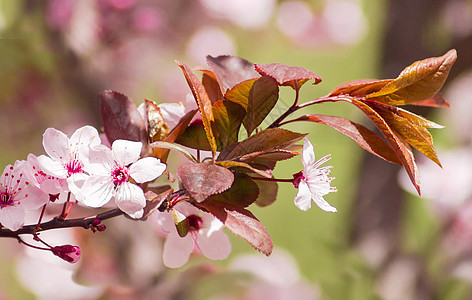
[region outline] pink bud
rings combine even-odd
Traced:
[[[53,254],[70,263],[75,263],[80,259],[81,251],[79,247],[78,246],[66,245],[62,245],[60,246],[56,246],[50,249],[52,250]]]

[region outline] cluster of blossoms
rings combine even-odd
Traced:
[[[185,64],[177,62],[185,77],[192,93],[186,104],[158,104],[146,99],[139,108],[129,97],[114,91],[105,91],[100,94],[100,107],[104,136],[91,126],[80,127],[69,137],[58,129],[48,128],[43,135],[43,146],[47,155],[29,155],[26,161],[18,161],[6,167],[0,179],[0,230],[0,236],[16,238],[25,245],[47,250],[69,262],[76,262],[80,256],[80,248],[70,245],[50,246],[38,236],[41,231],[55,228],[80,227],[88,228],[95,232],[104,230],[103,220],[125,214],[134,219],[145,219],[153,215],[165,234],[164,264],[169,267],[179,267],[186,263],[192,252],[199,252],[212,259],[224,259],[229,255],[231,244],[222,229],[226,228],[268,257],[273,251],[273,243],[267,230],[248,208],[253,204],[264,207],[276,201],[279,182],[291,183],[299,190],[293,202],[300,210],[307,211],[313,203],[326,212],[337,212],[323,197],[337,190],[331,186],[330,166],[323,166],[330,158],[329,154],[316,161],[313,146],[305,134],[282,128],[286,123],[309,122],[327,125],[348,136],[369,152],[387,161],[403,165],[416,190],[420,191],[418,172],[410,144],[440,166],[428,129],[442,126],[395,106],[413,103],[426,106],[448,106],[438,92],[456,58],[455,50],[451,50],[443,56],[420,61],[405,69],[397,79],[349,82],[338,87],[328,95],[299,104],[300,87],[311,79],[316,85],[322,81],[318,75],[301,67],[293,67],[282,64],[253,64],[241,58],[230,56],[208,57],[209,69],[199,69],[203,74],[201,81]],[[312,114],[290,119],[291,114],[310,105],[339,101],[351,103],[365,113],[379,130],[379,134],[359,124],[340,117]],[[275,178],[273,172],[277,162],[302,155],[303,170],[288,179]],[[281,87],[289,87],[295,91],[294,103],[267,126],[263,123],[276,105]],[[106,208],[110,210],[89,217],[65,220],[74,203],[90,208]],[[46,207],[55,203],[63,204],[62,213],[51,221],[42,222]],[[37,225],[25,225],[25,211],[42,208]],[[166,164],[171,150],[187,159],[179,162],[176,169]],[[47,248],[34,246],[21,239],[21,234],[30,234]]]

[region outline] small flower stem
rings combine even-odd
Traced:
[[[50,248],[39,247],[26,242],[18,236],[17,238],[18,242],[32,248],[40,250],[46,250],[50,251],[51,249],[52,248],[48,245],[46,245]]]
[[[251,179],[256,180],[263,181],[280,182],[293,182],[294,179],[293,178],[291,179],[281,179],[273,178],[257,177],[250,177]]]
[[[59,217],[59,219],[64,220],[67,216],[67,215],[70,210],[70,207],[68,210],[67,208],[70,201],[71,193],[70,191],[68,194],[67,201],[64,203],[62,211]]]
[[[47,204],[48,203],[44,204],[41,211],[40,216],[38,220],[38,222],[36,226],[35,231],[38,231],[40,229],[40,225],[44,215]]]

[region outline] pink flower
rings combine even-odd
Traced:
[[[60,179],[50,175],[46,174],[41,168],[39,164],[38,159],[34,154],[29,154],[26,161],[25,170],[25,174],[28,178],[29,182],[41,190],[46,194],[52,195],[58,197],[61,192],[67,191],[67,181],[64,179]]]
[[[302,157],[302,162],[304,167],[303,171],[294,175],[294,185],[298,188],[298,192],[294,200],[295,205],[301,210],[305,211],[311,208],[311,200],[313,200],[322,210],[330,212],[337,212],[336,208],[330,205],[323,197],[324,196],[331,192],[335,192],[336,188],[330,186],[331,181],[335,178],[329,177],[331,166],[319,167],[324,163],[330,160],[330,155],[327,155],[316,161],[313,146],[305,136]]]
[[[111,150],[103,145],[96,148],[91,152],[90,160],[86,167],[91,176],[87,178],[81,190],[83,197],[83,204],[90,207],[100,207],[104,205],[114,198],[118,207],[129,215],[134,218],[138,218],[142,217],[146,202],[143,190],[137,185],[130,182],[130,178],[139,183],[151,181],[161,175],[166,170],[166,165],[160,162],[160,160],[153,157],[147,157],[139,159],[143,143],[124,140],[114,140]]]
[[[44,193],[29,183],[23,172],[23,167],[24,169],[26,161],[16,161],[14,166],[10,165],[6,166],[3,173],[0,178],[0,223],[5,227],[13,231],[17,230],[23,226],[25,219],[25,210],[35,210],[47,203],[48,199]]]
[[[214,260],[221,260],[227,258],[231,250],[231,244],[226,234],[223,230],[224,225],[216,218],[209,213],[202,212],[188,203],[182,202],[174,207],[174,211],[159,213],[157,219],[159,224],[164,232],[168,233],[164,246],[163,257],[163,261],[166,266],[172,268],[177,268],[183,266],[187,261],[190,255],[195,249],[199,250],[207,257]],[[187,218],[188,222],[188,234],[182,238],[176,228],[172,213],[182,220]]]
[[[67,179],[68,188],[79,200],[79,191],[87,176],[83,167],[88,158],[90,149],[100,144],[100,140],[99,135],[96,129],[90,126],[85,126],[76,130],[69,139],[64,133],[53,128],[48,128],[43,135],[43,146],[46,152],[49,156],[42,155],[38,157],[38,162],[42,170],[47,174],[60,179]]]

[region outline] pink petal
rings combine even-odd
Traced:
[[[298,191],[298,192],[294,200],[294,204],[301,210],[306,211],[311,208],[311,194],[309,188],[307,184],[304,180],[301,180],[299,184]]]
[[[59,161],[51,158],[44,155],[40,155],[38,158],[38,162],[41,168],[46,174],[59,178],[63,179],[67,178],[68,173],[66,169],[63,164]]]
[[[337,212],[337,209],[329,204],[321,195],[317,194],[312,196],[313,198],[313,200],[318,207],[325,211],[330,212]]]
[[[186,111],[185,106],[181,103],[163,103],[158,105],[165,122],[171,129],[175,127],[183,116],[185,115]]]
[[[113,195],[114,185],[111,177],[95,176],[89,176],[82,187],[80,192],[82,196],[81,202],[86,206],[93,207],[100,207],[104,205],[109,202]]]
[[[25,213],[24,209],[20,206],[6,206],[8,207],[1,208],[0,211],[0,223],[5,227],[13,231],[15,231],[19,229],[23,226],[25,217]]]
[[[113,155],[116,161],[124,166],[128,165],[137,161],[141,152],[142,146],[142,142],[136,142],[125,140],[115,140],[112,145],[112,149]]]
[[[196,242],[198,246],[204,255],[209,258],[215,260],[221,260],[227,258],[231,251],[231,244],[229,239],[225,232],[221,230],[213,232],[208,238],[204,233],[198,235]]]
[[[61,161],[63,162],[69,159],[69,138],[62,132],[53,128],[48,128],[43,135],[43,146],[46,152],[49,156],[55,160]]]
[[[117,187],[115,197],[115,201],[118,207],[123,211],[134,218],[138,218],[142,216],[142,211],[146,204],[146,200],[142,189],[136,185],[126,182]],[[138,215],[141,214],[141,216]]]
[[[309,140],[305,136],[304,141],[302,156],[302,160],[304,168],[305,168],[308,166],[312,166],[315,162],[315,156],[313,146]]]
[[[49,201],[49,195],[37,187],[32,185],[30,185],[24,189],[25,191],[24,196],[26,197],[19,202],[23,208],[23,209],[28,210],[35,210],[39,208],[45,204]]]
[[[190,255],[193,251],[194,247],[194,243],[192,238],[188,234],[186,237],[182,238],[176,234],[169,234],[166,239],[164,246],[163,255],[163,261],[166,266],[170,268],[177,268],[183,266],[187,262]]]
[[[98,131],[94,127],[86,125],[80,128],[75,131],[72,135],[68,144],[75,149],[70,149],[73,151],[78,151],[81,155],[83,151],[88,152],[90,148],[97,146],[101,143]]]
[[[152,157],[147,157],[140,159],[135,163],[130,166],[129,171],[130,175],[136,182],[141,183],[151,181],[160,176],[164,172],[166,168],[165,164],[161,163],[159,159]]]

